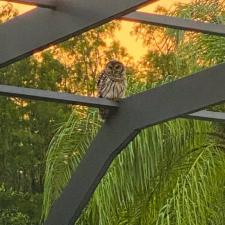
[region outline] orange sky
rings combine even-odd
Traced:
[[[127,48],[128,52],[138,60],[142,56],[146,53],[147,49],[144,48],[141,41],[136,40],[136,38],[130,35],[130,30],[131,32],[133,25],[134,27],[134,23],[132,22],[123,21],[122,24],[122,28],[121,30],[117,32],[117,36],[123,46]],[[191,1],[189,0],[160,0],[147,6],[138,11],[147,12],[153,13],[155,9],[159,6],[163,6],[167,8],[169,8],[173,5],[180,2],[185,3],[187,3]]]
[[[144,55],[147,50],[142,45],[141,40],[137,41],[135,37],[131,36],[130,31],[131,31],[134,24],[133,22],[122,21],[122,29],[116,33],[116,37],[120,40],[121,44],[128,50],[128,53],[132,55],[136,60],[140,59],[140,57]],[[149,12],[154,12],[155,8],[158,6],[163,6],[167,8],[169,8],[174,4],[179,2],[183,3],[187,3],[191,1],[192,0],[160,0],[154,3],[151,3],[147,6],[141,9],[140,10],[140,11]],[[34,8],[34,7],[22,5],[23,4],[14,4],[17,9],[19,10],[20,14],[24,13]]]

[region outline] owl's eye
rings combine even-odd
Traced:
[[[117,70],[121,69],[121,67],[122,66],[118,65],[115,67]]]

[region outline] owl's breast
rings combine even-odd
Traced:
[[[117,99],[124,98],[125,94],[126,81],[119,82],[113,81],[109,79],[107,79],[103,88],[102,89],[102,97],[104,97],[110,99]]]

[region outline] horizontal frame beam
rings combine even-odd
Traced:
[[[205,110],[201,110],[203,111],[200,111],[190,114],[182,116],[182,118],[192,119],[208,121],[219,122],[225,122],[225,113],[221,112],[217,112]]]
[[[88,106],[98,108],[110,108],[114,109],[118,108],[119,104],[115,102],[102,98],[89,97],[77,95],[66,93],[49,91],[45,90],[29,88],[23,88],[14,86],[4,85],[0,85],[0,95],[4,96],[13,97],[18,97],[33,100],[38,100],[52,102],[53,102],[76,105]]]
[[[52,0],[0,0],[3,1],[14,3],[16,3],[28,5],[38,6],[39,7],[46,8],[55,9],[56,7],[56,1]]]
[[[154,25],[167,27],[177,29],[199,32],[206,34],[210,34],[220,36],[225,36],[225,25],[208,23],[196,21],[190,19],[186,19],[175,17],[160,15],[153,14],[141,12],[134,12],[129,14],[122,17],[122,19],[135,22],[139,22],[147,24],[151,24]]]
[[[154,0],[90,0],[58,0],[56,9],[54,10],[38,8],[17,17],[7,22],[0,25],[0,68],[8,65],[24,58],[38,51],[45,49],[51,45],[59,43],[68,39],[69,38],[87,31],[91,29],[106,23],[114,19],[122,16],[134,11],[141,6],[156,1]]]
[[[33,100],[38,100],[43,101],[60,103],[67,104],[87,106],[91,107],[100,108],[104,108],[115,109],[119,107],[119,103],[102,98],[89,97],[71,94],[69,93],[56,92],[38,89],[28,88],[23,88],[14,86],[4,85],[0,85],[0,96],[16,97]],[[202,120],[220,122],[225,122],[225,113],[202,110],[194,113],[181,116],[182,118]]]
[[[121,102],[120,106],[111,117],[107,120],[98,134],[92,143],[89,149],[76,170],[67,186],[66,186],[58,200],[55,201],[47,219],[44,225],[72,225],[79,217],[84,207],[85,207],[99,183],[114,159],[123,149],[127,144],[131,142],[141,129],[180,117],[186,114],[190,114],[209,106],[221,103],[225,101],[225,63],[197,73],[193,75],[138,94],[128,97]]]

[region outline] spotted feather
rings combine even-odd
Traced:
[[[99,97],[104,98],[105,98],[116,101],[120,100],[120,99],[125,97],[125,93],[127,84],[126,77],[125,68],[124,66],[121,62],[114,60],[106,64],[105,68],[100,75],[99,78],[97,85]],[[101,115],[103,119],[107,119],[109,115],[109,110],[105,109],[100,109],[100,115]]]

